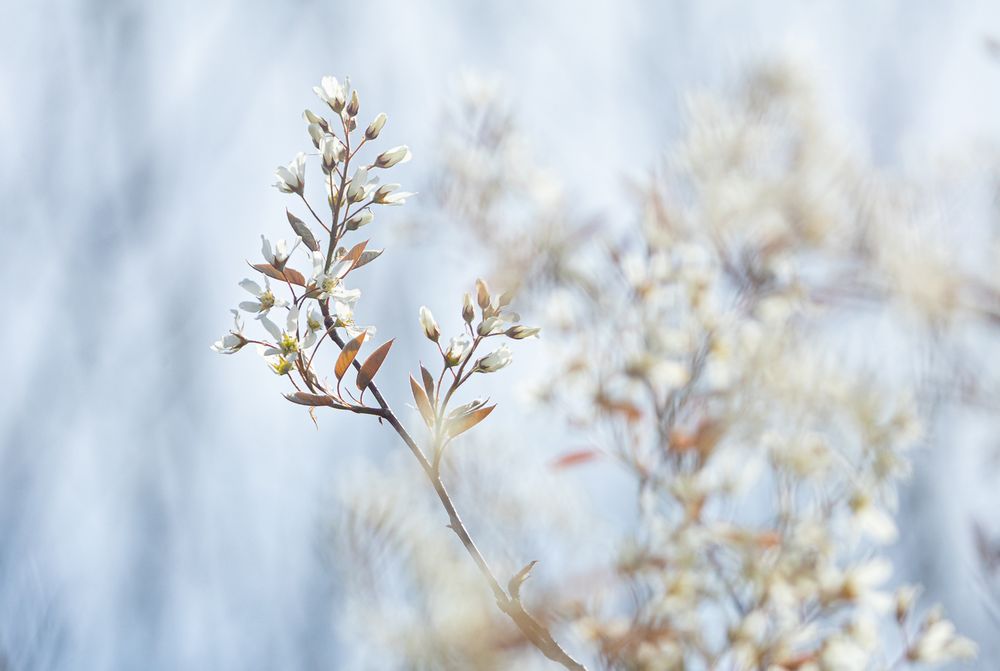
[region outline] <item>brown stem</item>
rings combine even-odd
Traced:
[[[375,413],[390,424],[411,451],[430,481],[450,520],[449,526],[459,538],[487,582],[501,611],[508,615],[530,642],[548,658],[573,671],[586,671],[586,667],[575,660],[562,648],[547,629],[525,610],[519,598],[512,598],[501,585],[465,526],[441,478],[423,452],[395,415],[374,382],[369,382],[368,386],[380,407],[380,411]],[[345,343],[334,328],[334,322],[326,302],[319,301],[331,339],[342,349]],[[361,364],[355,359],[352,365],[360,371]]]

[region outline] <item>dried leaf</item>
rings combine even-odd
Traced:
[[[521,586],[530,575],[531,571],[538,562],[537,560],[533,560],[525,566],[516,574],[512,577],[508,583],[508,591],[513,599],[519,599],[519,594]]]
[[[383,249],[364,251],[359,257],[356,263],[354,264],[353,269],[359,268],[373,261],[383,253]]]
[[[591,449],[584,449],[567,453],[559,457],[553,462],[552,467],[556,469],[560,469],[585,463],[593,460],[601,456],[599,452]]]
[[[300,286],[306,286],[306,281],[304,276],[298,271],[287,267],[280,271],[274,268],[271,264],[263,263],[257,264],[250,264],[254,269],[273,279],[283,282],[287,281]]]
[[[357,377],[357,385],[358,389],[363,391],[373,379],[382,364],[390,349],[394,339],[385,343],[372,352],[362,365]]]
[[[339,407],[333,398],[325,395],[319,395],[302,392],[297,392],[284,395],[286,399],[296,404],[308,406],[316,406]]]
[[[453,438],[472,428],[486,418],[497,405],[493,405],[484,407],[454,418],[449,421],[447,428],[448,435]]]
[[[355,338],[345,344],[335,364],[335,375],[340,381],[356,357],[360,348],[367,338],[368,332],[364,331]]]
[[[420,368],[425,391],[426,391],[428,399],[429,399],[433,405],[435,383],[432,374],[421,364]]]
[[[319,246],[313,234],[303,221],[286,209],[287,218],[294,232],[301,238],[303,243],[309,250],[314,252],[319,250]]]
[[[431,404],[425,391],[411,374],[410,379],[411,389],[417,408],[428,427],[433,428],[435,417]]]

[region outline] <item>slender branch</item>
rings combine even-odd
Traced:
[[[512,598],[501,585],[464,524],[441,478],[432,464],[393,412],[374,382],[370,381],[368,385],[380,408],[371,413],[387,421],[407,445],[430,481],[449,518],[449,526],[459,538],[487,582],[501,611],[508,615],[530,642],[548,658],[573,671],[586,671],[586,667],[575,660],[563,649],[544,626],[525,610],[519,598]],[[330,338],[342,348],[346,344],[334,328],[334,323],[327,301],[319,301]],[[360,371],[361,364],[355,359],[353,366]]]

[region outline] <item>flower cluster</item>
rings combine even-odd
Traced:
[[[596,657],[612,668],[659,669],[714,668],[827,671],[876,669],[896,664],[935,664],[972,657],[977,648],[934,608],[917,620],[913,589],[889,587],[893,569],[882,550],[898,536],[893,514],[899,482],[909,473],[910,449],[920,440],[923,409],[914,400],[920,380],[876,381],[875,372],[837,352],[827,319],[841,324],[860,319],[857,302],[905,304],[938,328],[959,314],[993,313],[969,300],[978,287],[938,253],[907,257],[882,245],[911,227],[908,212],[893,208],[894,196],[880,193],[825,128],[806,86],[784,69],[760,71],[735,98],[694,97],[691,129],[667,170],[639,188],[637,225],[609,239],[569,216],[556,187],[536,196],[506,176],[544,173],[526,162],[511,116],[493,95],[471,94],[443,145],[443,178],[434,192],[446,218],[459,221],[520,287],[520,294],[547,312],[551,347],[535,397],[596,447],[567,453],[555,463],[560,467],[606,460],[623,466],[634,476],[639,520],[615,562],[591,590],[565,597],[578,608],[577,631],[593,644]],[[886,635],[895,602],[898,642]]]
[[[300,152],[290,164],[276,169],[276,188],[283,193],[296,195],[320,229],[315,229],[290,211],[285,214],[295,237],[273,241],[262,235],[261,261],[250,266],[262,276],[261,281],[245,279],[239,283],[253,298],[239,303],[239,309],[254,316],[266,333],[257,339],[246,336],[237,315],[236,328],[213,346],[216,351],[232,354],[253,342],[273,373],[287,377],[296,392],[288,397],[295,402],[349,408],[364,407],[355,399],[336,390],[317,372],[314,356],[326,340],[342,341],[338,329],[355,346],[342,352],[355,352],[376,331],[373,326],[362,327],[355,320],[354,313],[361,291],[347,286],[349,274],[376,259],[382,251],[368,249],[366,240],[348,249],[340,245],[348,234],[372,222],[377,205],[401,205],[411,193],[400,191],[398,184],[379,184],[379,172],[409,161],[412,155],[406,146],[393,147],[376,154],[368,163],[362,162],[360,152],[378,138],[386,123],[386,114],[378,114],[360,134],[357,125],[360,103],[357,91],[329,76],[313,89],[332,114],[330,118],[307,109],[303,115],[322,177],[318,180],[331,213],[326,221],[318,214],[307,197],[307,155]],[[337,371],[337,388],[353,358]],[[307,262],[308,273],[296,268],[295,258]],[[284,318],[276,323],[271,316],[276,309],[284,312]]]

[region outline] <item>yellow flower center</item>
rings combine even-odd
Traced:
[[[293,363],[282,356],[279,356],[276,363],[271,364],[272,368],[277,375],[286,375],[293,369]]]
[[[273,294],[270,290],[266,291],[260,295],[259,300],[261,304],[261,311],[270,309],[274,306],[275,302],[275,298]]]
[[[293,334],[288,333],[284,333],[279,343],[279,347],[283,354],[290,354],[298,351],[298,341]]]

